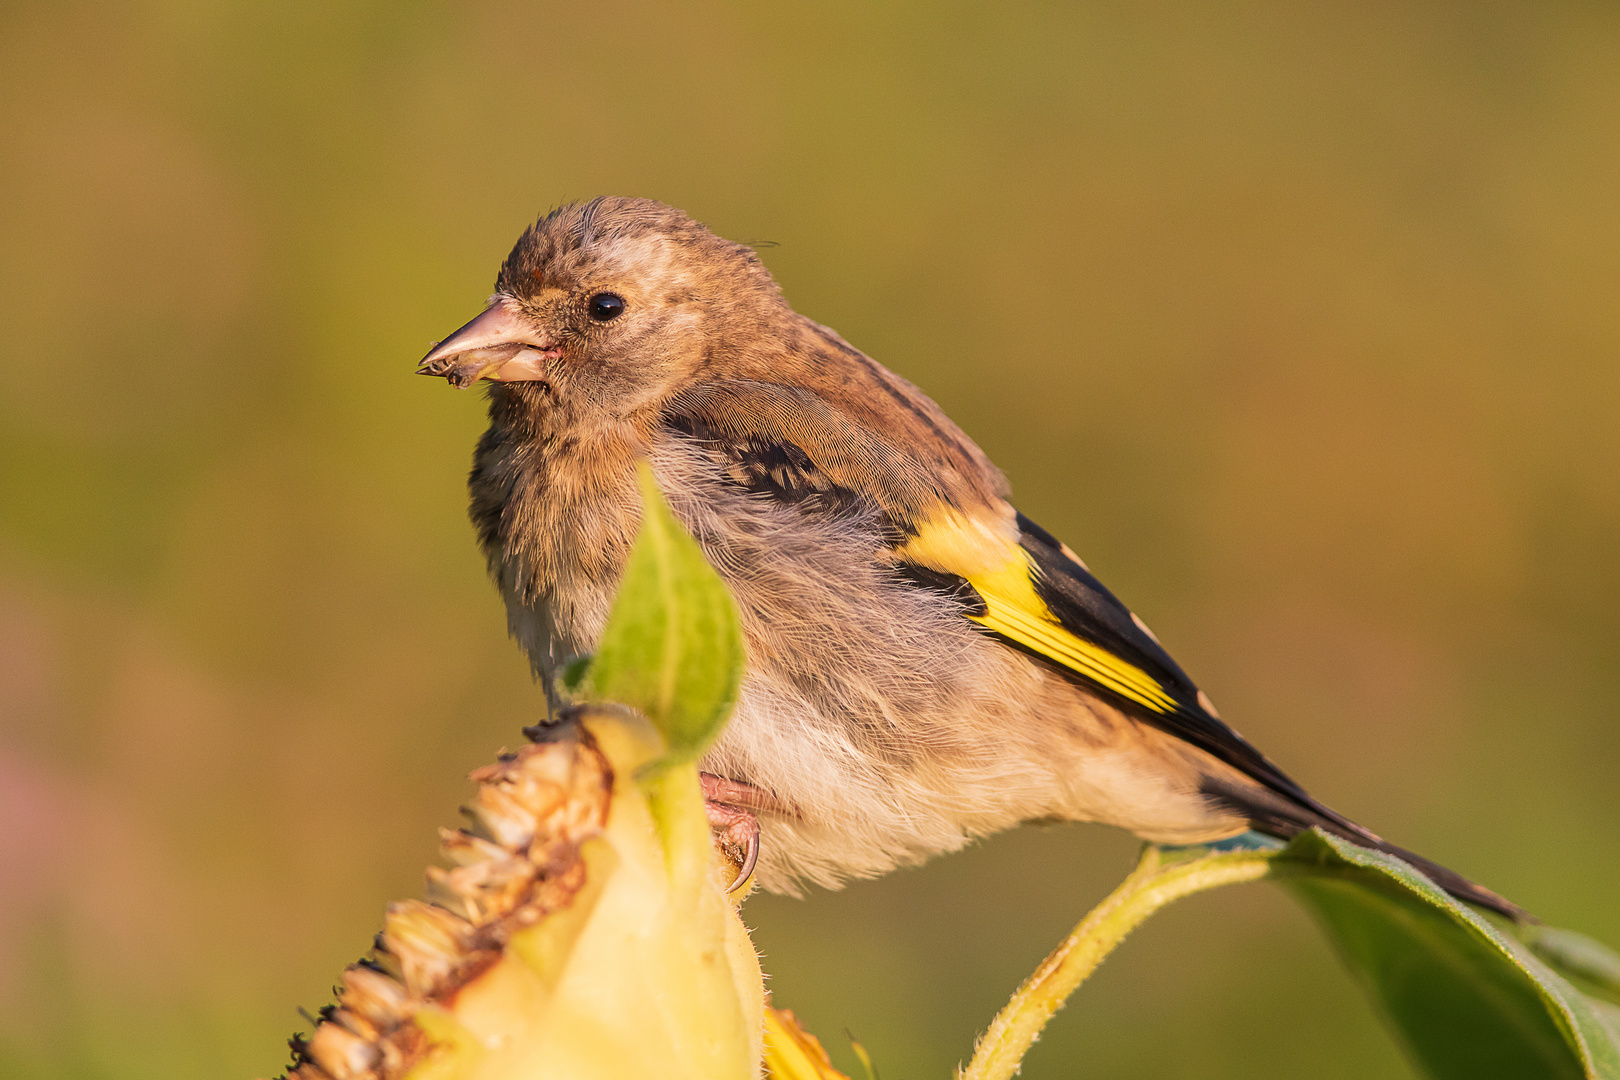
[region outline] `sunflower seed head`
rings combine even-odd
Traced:
[[[451,1001],[459,990],[498,959],[510,934],[568,906],[585,883],[585,868],[578,846],[604,829],[612,791],[613,771],[582,726],[570,736],[525,747],[471,774],[479,789],[465,810],[471,829],[441,831],[442,853],[449,866],[428,870],[428,901],[408,900],[390,905],[372,955],[344,971],[336,1005],[326,1008],[308,1039],[293,1039],[294,1061],[288,1080],[397,1080],[420,1061],[429,1044],[412,1020],[423,1006]]]

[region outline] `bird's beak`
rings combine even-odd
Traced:
[[[483,377],[499,381],[543,381],[546,377],[542,362],[560,355],[556,343],[549,340],[509,298],[499,298],[482,313],[435,346],[420,362],[417,373],[444,378],[464,389]]]

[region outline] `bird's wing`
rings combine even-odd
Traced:
[[[1527,917],[1519,907],[1454,872],[1388,843],[1315,799],[1216,716],[1198,689],[1140,621],[1064,546],[1000,498],[1000,476],[966,439],[928,457],[902,452],[889,424],[870,421],[805,388],[755,381],[730,381],[684,396],[663,417],[669,428],[705,445],[740,486],[811,516],[833,516],[876,525],[875,545],[893,565],[897,581],[948,596],[964,616],[1013,647],[1027,652],[1143,720],[1208,753],[1254,783],[1208,775],[1200,790],[1245,814],[1259,830],[1287,838],[1312,825],[1411,862],[1450,893],[1519,920]],[[919,394],[914,416],[949,443],[960,434]]]
[[[985,508],[1000,501],[1001,478],[992,465],[926,398],[880,382],[866,371],[827,365],[850,376],[839,395],[802,386],[751,379],[708,380],[674,396],[661,417],[666,426],[697,441],[725,461],[734,481],[810,512],[843,512],[859,507],[895,530],[906,532],[938,507]],[[884,409],[874,407],[872,401],[888,402]]]
[[[1243,738],[1214,715],[1197,689],[1138,619],[1059,542],[1021,514],[1015,514],[1016,539],[997,535],[994,523],[947,514],[930,521],[896,551],[904,577],[952,595],[962,604],[963,614],[1011,644],[1049,661],[1151,724],[1213,755],[1260,785],[1253,789],[1208,776],[1201,791],[1246,813],[1257,829],[1286,838],[1313,826],[1408,861],[1455,896],[1522,921],[1529,916],[1518,906],[1447,868],[1391,844],[1311,797]]]
[[[1317,805],[1300,787],[1213,713],[1194,684],[1133,613],[1106,588],[1055,538],[1019,513],[1007,527],[998,521],[947,512],[928,521],[894,552],[905,577],[960,598],[965,616],[1009,643],[1060,667],[1071,676],[1147,721],[1209,753],[1288,798]]]
[[[941,437],[922,449],[889,433],[895,423],[863,423],[853,412],[804,387],[750,380],[710,381],[678,397],[664,414],[665,425],[700,443],[723,462],[733,482],[811,515],[848,515],[874,522],[899,579],[952,596],[965,616],[1011,645],[1041,658],[1144,719],[1236,768],[1286,798],[1316,808],[1314,800],[1203,704],[1199,690],[1138,620],[1063,545],[1000,498],[1000,476],[966,440],[955,431],[937,410],[915,407],[909,416],[926,418]]]

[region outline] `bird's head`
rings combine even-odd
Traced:
[[[726,339],[755,332],[783,307],[779,289],[751,249],[718,237],[680,211],[649,199],[600,198],[552,211],[524,233],[500,269],[495,294],[485,311],[434,347],[420,362],[419,373],[444,377],[461,388],[483,379],[524,386],[512,390],[623,416],[667,396],[694,374]]]

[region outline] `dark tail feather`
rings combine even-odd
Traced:
[[[1246,816],[1256,831],[1286,840],[1314,826],[1352,843],[1394,856],[1411,865],[1452,896],[1462,901],[1493,911],[1519,923],[1534,923],[1539,921],[1522,908],[1494,892],[1445,867],[1388,842],[1327,807],[1312,800],[1305,804],[1266,788],[1241,786],[1217,777],[1207,777],[1201,788],[1205,795]]]

